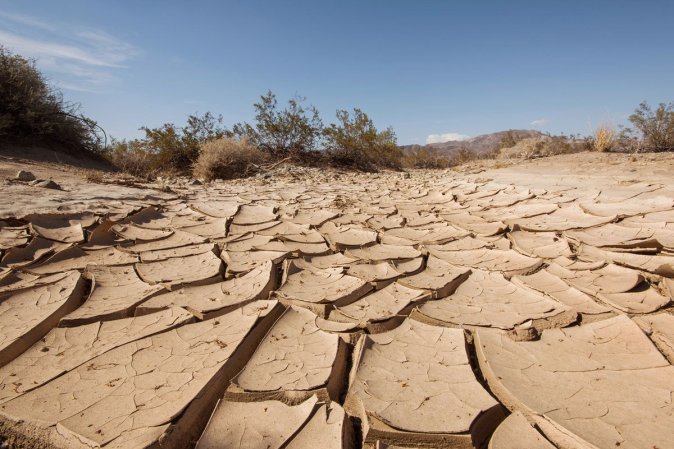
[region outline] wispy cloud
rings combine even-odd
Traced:
[[[465,140],[470,138],[470,136],[458,133],[453,133],[449,132],[451,133],[432,134],[428,136],[426,140],[426,144],[439,143],[450,141],[460,141]]]
[[[59,29],[52,24],[41,20],[35,17],[19,14],[2,11],[0,11],[0,19],[18,24],[27,26],[32,28],[36,28],[49,31],[56,31]]]
[[[54,84],[64,89],[83,91],[99,91],[116,80],[116,74],[125,67],[128,62],[139,54],[138,50],[132,45],[100,30],[92,30],[75,25],[53,24],[44,21],[37,17],[9,13],[0,11],[0,42],[11,50],[23,56],[36,59],[40,69],[46,72]]]
[[[529,124],[535,127],[542,127],[548,124],[550,120],[546,119],[538,119],[534,120]]]
[[[116,55],[111,55],[97,54],[88,49],[71,45],[66,45],[27,38],[8,32],[0,30],[0,40],[8,47],[23,55],[40,59],[45,58],[75,62],[85,65],[107,67],[118,67],[118,63],[122,58]]]

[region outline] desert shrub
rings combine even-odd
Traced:
[[[438,149],[426,146],[422,147],[410,150],[405,155],[403,159],[403,166],[409,168],[434,169],[440,169],[450,167],[450,161],[448,157],[437,150]]]
[[[149,178],[153,177],[156,165],[155,160],[157,156],[147,150],[142,140],[137,139],[128,141],[126,140],[119,141],[113,140],[105,155],[111,164],[124,173],[143,178]]]
[[[563,135],[549,135],[541,139],[541,144],[537,156],[541,157],[575,153],[591,149],[586,140],[569,136]]]
[[[502,148],[496,147],[493,148],[488,150],[480,153],[476,155],[476,158],[481,159],[497,159],[500,153],[501,149]]]
[[[230,179],[244,177],[250,174],[252,169],[264,161],[266,155],[246,138],[239,139],[235,138],[222,137],[222,138],[207,141],[201,145],[199,156],[193,167],[193,175],[198,178],[207,180],[220,179]]]
[[[609,151],[614,147],[616,139],[616,133],[614,128],[608,125],[600,125],[595,132],[592,140],[592,144],[595,151],[601,152],[605,152]]]
[[[156,170],[174,170],[180,172],[187,171],[198,158],[200,145],[208,141],[217,139],[232,134],[222,126],[222,116],[216,116],[207,111],[204,115],[189,115],[185,126],[178,127],[172,123],[167,123],[157,128],[141,127],[145,133],[145,137],[141,143],[145,151],[156,155],[153,159],[152,168]]]
[[[519,142],[524,139],[529,137],[527,135],[517,131],[508,130],[503,136],[499,142],[495,150],[497,151],[504,148],[511,148],[515,146]]]
[[[514,146],[517,142],[518,140],[515,139],[515,137],[511,131],[508,131],[501,139],[498,145],[499,148],[510,148]]]
[[[635,153],[641,151],[644,147],[644,143],[640,135],[638,135],[630,128],[619,125],[613,147],[616,152],[631,152]]]
[[[455,153],[453,153],[450,159],[450,166],[456,166],[461,165],[471,161],[477,159],[476,154],[461,146]]]
[[[234,125],[233,130],[235,136],[248,138],[252,144],[274,156],[286,156],[316,149],[320,139],[323,126],[317,109],[312,106],[306,107],[302,105],[306,99],[302,97],[295,97],[290,99],[285,109],[279,110],[276,96],[269,90],[266,95],[261,95],[259,103],[253,104],[256,111],[255,124],[241,123]]]
[[[12,53],[0,45],[0,139],[39,144],[57,144],[68,150],[85,150],[94,151],[98,149],[98,139],[93,130],[94,122],[79,114],[79,106],[65,101],[60,91],[50,86],[36,67],[34,61]]]
[[[667,104],[661,102],[654,111],[647,102],[642,102],[632,115],[629,116],[629,120],[637,130],[641,133],[645,146],[656,150],[663,149],[674,149],[674,102]]]
[[[159,173],[170,174],[187,174],[199,156],[200,146],[206,142],[228,136],[232,133],[222,126],[222,117],[207,112],[202,115],[189,115],[185,126],[179,127],[170,122],[156,128],[141,127],[145,134],[145,138],[117,141],[113,140],[104,155],[117,168],[132,175],[151,178]]]
[[[367,171],[375,171],[379,168],[385,168],[397,170],[401,170],[403,155],[397,145],[397,141],[394,131],[390,127],[382,131],[378,130],[368,115],[358,108],[353,109],[353,115],[345,110],[337,110],[337,122],[324,129],[324,137],[331,162],[337,165],[345,166]]]
[[[315,167],[324,167],[330,165],[330,159],[328,154],[326,151],[318,150],[314,150],[310,151],[304,151],[293,155],[292,162],[300,166]]]
[[[501,149],[500,157],[505,159],[516,158],[522,158],[527,159],[532,157],[542,149],[542,138],[528,138],[520,141],[512,147]]]

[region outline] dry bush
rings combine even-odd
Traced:
[[[456,152],[451,156],[450,163],[451,166],[456,166],[465,164],[478,158],[476,154],[472,152],[467,149],[462,147]]]
[[[522,158],[526,159],[530,157],[536,150],[536,144],[539,139],[537,138],[528,138],[522,140],[518,142],[513,146],[508,148],[502,148],[500,152],[500,158],[503,159]]]
[[[438,150],[431,147],[424,146],[420,148],[411,150],[406,153],[403,159],[403,166],[406,168],[433,169],[441,169],[448,168],[451,162],[446,155],[439,152]]]
[[[230,179],[244,177],[250,175],[255,166],[265,161],[265,155],[259,148],[252,144],[245,138],[240,139],[223,137],[215,140],[209,141],[201,145],[199,156],[193,167],[193,175],[198,178],[207,180],[220,179]]]
[[[610,151],[613,147],[615,143],[616,137],[616,133],[614,128],[610,126],[606,125],[601,125],[594,133],[593,147],[595,151],[600,152],[605,152]]]
[[[327,151],[311,150],[313,151],[305,151],[294,153],[293,155],[286,159],[299,166],[312,167],[325,167],[330,165],[330,156]]]

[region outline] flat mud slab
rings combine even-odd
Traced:
[[[478,382],[470,366],[463,331],[427,325],[408,319],[392,331],[370,336],[362,336],[355,348],[354,359],[345,406],[347,411],[361,419],[364,442],[380,440],[411,444],[421,444],[452,447],[469,447],[474,441],[478,446],[486,440],[503,416],[501,407]]]
[[[633,321],[624,315],[613,318],[567,329],[551,329],[543,331],[540,341],[531,342],[516,342],[498,331],[477,330],[475,342],[478,359],[484,376],[495,395],[512,409],[521,412],[546,425],[543,432],[554,441],[572,437],[598,447],[673,447],[674,435],[668,431],[674,424],[674,418],[671,392],[674,388],[674,368]]]
[[[0,405],[0,424],[2,431],[19,445],[29,446],[41,441],[49,441],[55,448],[85,448],[94,445],[109,447],[145,447],[161,440],[166,447],[184,447],[184,442],[199,436],[195,432],[206,419],[223,385],[243,364],[254,341],[253,328],[261,316],[242,309],[216,319],[185,325],[169,331],[124,344],[91,359],[59,377],[20,396]]]
[[[110,180],[90,184],[72,172],[32,163],[29,167],[0,159],[0,173],[15,174],[20,168],[57,181],[62,190],[40,189],[15,180],[0,185],[0,445],[11,449],[148,448],[409,449],[413,448],[540,449],[663,449],[673,447],[674,383],[674,154],[650,155],[576,154],[522,162],[499,170],[474,164],[444,171],[366,174],[281,166],[267,176],[197,185],[178,178],[166,193],[158,185]]]

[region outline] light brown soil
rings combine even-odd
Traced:
[[[623,155],[582,153],[526,161],[480,161],[445,171],[363,174],[283,166],[250,179],[194,185],[187,179],[145,184],[100,172],[95,175],[55,163],[0,157],[0,271],[0,442],[16,448],[380,448],[674,448],[674,312],[674,154]],[[58,183],[62,190],[45,189],[12,179],[19,169]]]

